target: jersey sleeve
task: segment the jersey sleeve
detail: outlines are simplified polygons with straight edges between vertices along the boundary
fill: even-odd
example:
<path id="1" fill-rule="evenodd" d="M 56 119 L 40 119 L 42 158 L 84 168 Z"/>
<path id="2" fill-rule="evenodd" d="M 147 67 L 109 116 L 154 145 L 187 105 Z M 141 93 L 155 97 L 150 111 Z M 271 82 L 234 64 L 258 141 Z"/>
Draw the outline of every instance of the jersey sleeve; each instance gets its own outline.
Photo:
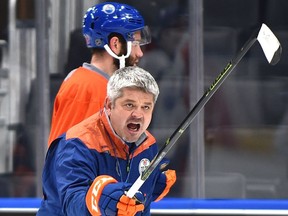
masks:
<path id="1" fill-rule="evenodd" d="M 95 155 L 82 143 L 77 139 L 73 139 L 75 140 L 70 140 L 68 144 L 64 145 L 58 149 L 55 155 L 56 159 L 55 161 L 56 179 L 56 184 L 58 191 L 62 208 L 65 215 L 73 216 L 82 215 L 90 215 L 85 203 L 85 197 L 89 187 L 97 175 L 97 163 L 95 159 Z M 63 149 L 65 145 L 65 150 Z"/>

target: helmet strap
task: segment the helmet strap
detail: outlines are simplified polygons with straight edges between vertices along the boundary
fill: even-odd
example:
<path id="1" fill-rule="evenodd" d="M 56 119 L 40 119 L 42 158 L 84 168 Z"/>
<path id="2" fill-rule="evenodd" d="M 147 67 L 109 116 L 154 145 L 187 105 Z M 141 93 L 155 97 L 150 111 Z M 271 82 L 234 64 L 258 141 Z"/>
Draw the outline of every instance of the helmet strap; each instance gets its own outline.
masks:
<path id="1" fill-rule="evenodd" d="M 132 48 L 132 43 L 131 41 L 127 41 L 127 51 L 126 55 L 118 56 L 113 52 L 107 44 L 105 45 L 104 46 L 105 50 L 113 57 L 117 59 L 119 59 L 120 63 L 120 68 L 126 67 L 125 66 L 125 58 L 128 58 L 130 56 Z"/>

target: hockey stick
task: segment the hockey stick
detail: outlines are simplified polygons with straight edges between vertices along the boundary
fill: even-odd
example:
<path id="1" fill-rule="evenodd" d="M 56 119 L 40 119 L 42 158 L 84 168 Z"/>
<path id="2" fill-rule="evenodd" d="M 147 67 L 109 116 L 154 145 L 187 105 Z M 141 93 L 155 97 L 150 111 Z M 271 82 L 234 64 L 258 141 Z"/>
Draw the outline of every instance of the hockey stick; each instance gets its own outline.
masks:
<path id="1" fill-rule="evenodd" d="M 261 28 L 256 31 L 244 45 L 238 53 L 235 58 L 230 61 L 224 69 L 216 78 L 209 88 L 206 91 L 182 122 L 169 138 L 167 139 L 165 143 L 151 162 L 150 165 L 146 168 L 128 191 L 127 194 L 128 197 L 132 198 L 139 189 L 157 166 L 176 142 L 186 129 L 190 125 L 192 121 L 201 110 L 224 81 L 232 71 L 238 64 L 243 57 L 257 40 L 260 44 L 267 60 L 269 64 L 273 65 L 277 64 L 281 56 L 282 48 L 278 40 L 271 30 L 264 24 L 262 24 Z"/>

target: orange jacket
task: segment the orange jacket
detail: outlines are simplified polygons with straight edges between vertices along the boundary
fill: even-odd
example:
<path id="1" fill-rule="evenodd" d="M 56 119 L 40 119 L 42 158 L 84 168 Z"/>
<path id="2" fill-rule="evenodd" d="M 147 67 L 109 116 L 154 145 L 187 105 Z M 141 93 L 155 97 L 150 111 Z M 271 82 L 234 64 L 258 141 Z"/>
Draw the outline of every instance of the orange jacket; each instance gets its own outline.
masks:
<path id="1" fill-rule="evenodd" d="M 73 126 L 95 113 L 99 111 L 104 105 L 107 90 L 106 89 L 109 76 L 95 67 L 84 62 L 83 66 L 76 69 L 69 74 L 68 75 L 63 82 L 56 96 L 54 103 L 51 125 L 50 133 L 48 141 L 48 148 L 53 140 Z"/>

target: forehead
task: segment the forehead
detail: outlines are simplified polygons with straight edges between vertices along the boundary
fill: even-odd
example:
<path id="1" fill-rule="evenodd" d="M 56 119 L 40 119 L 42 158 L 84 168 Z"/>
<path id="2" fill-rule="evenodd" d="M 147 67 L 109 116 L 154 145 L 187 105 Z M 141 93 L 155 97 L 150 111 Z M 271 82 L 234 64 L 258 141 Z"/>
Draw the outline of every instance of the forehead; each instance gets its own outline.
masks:
<path id="1" fill-rule="evenodd" d="M 123 88 L 122 90 L 122 94 L 120 98 L 119 99 L 123 100 L 140 101 L 145 101 L 145 103 L 155 102 L 154 101 L 154 97 L 152 93 L 146 92 L 143 89 L 134 87 L 130 87 L 128 88 Z"/>

